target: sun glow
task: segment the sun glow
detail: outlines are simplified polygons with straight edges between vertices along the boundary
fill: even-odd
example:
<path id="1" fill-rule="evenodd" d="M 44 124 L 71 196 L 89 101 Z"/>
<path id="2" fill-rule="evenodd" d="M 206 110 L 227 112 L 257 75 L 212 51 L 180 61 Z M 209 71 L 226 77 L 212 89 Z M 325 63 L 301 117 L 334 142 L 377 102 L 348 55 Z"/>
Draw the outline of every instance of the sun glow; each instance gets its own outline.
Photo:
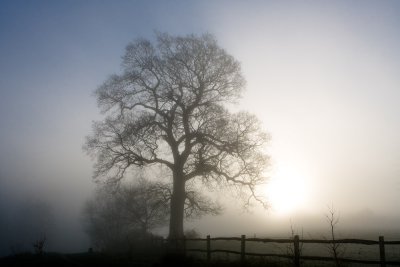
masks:
<path id="1" fill-rule="evenodd" d="M 286 215 L 306 208 L 307 201 L 309 197 L 310 189 L 308 179 L 299 171 L 284 165 L 279 165 L 265 188 L 265 193 L 272 210 L 273 211 L 280 215 Z"/>

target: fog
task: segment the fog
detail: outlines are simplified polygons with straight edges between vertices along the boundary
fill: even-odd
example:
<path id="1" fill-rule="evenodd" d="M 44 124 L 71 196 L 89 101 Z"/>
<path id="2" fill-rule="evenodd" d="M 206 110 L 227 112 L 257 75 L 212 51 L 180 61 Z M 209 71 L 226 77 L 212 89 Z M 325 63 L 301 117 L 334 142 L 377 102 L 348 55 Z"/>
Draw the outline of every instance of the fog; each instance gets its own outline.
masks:
<path id="1" fill-rule="evenodd" d="M 399 231 L 400 151 L 400 107 L 399 103 L 400 65 L 400 4 L 396 1 L 331 2 L 289 1 L 122 1 L 117 4 L 95 1 L 76 2 L 72 1 L 0 1 L 0 237 L 0 255 L 32 249 L 32 243 L 43 230 L 48 240 L 46 250 L 68 252 L 86 251 L 92 244 L 83 229 L 82 210 L 85 201 L 91 197 L 94 189 L 92 161 L 82 149 L 85 137 L 90 134 L 92 121 L 102 118 L 92 92 L 110 75 L 120 71 L 121 57 L 128 42 L 140 37 L 154 39 L 154 30 L 178 35 L 212 33 L 220 45 L 241 62 L 247 88 L 238 107 L 256 114 L 272 137 L 266 152 L 271 156 L 271 166 L 267 173 L 270 181 L 262 190 L 272 206 L 267 211 L 256 205 L 247 214 L 230 195 L 217 196 L 225 206 L 225 214 L 186 222 L 186 228 L 194 228 L 203 235 L 230 236 L 243 234 L 287 237 L 292 226 L 318 238 L 325 233 L 327 207 L 332 205 L 340 216 L 339 231 L 346 237 L 371 233 L 396 235 Z M 162 235 L 166 235 L 166 229 L 158 229 Z"/>

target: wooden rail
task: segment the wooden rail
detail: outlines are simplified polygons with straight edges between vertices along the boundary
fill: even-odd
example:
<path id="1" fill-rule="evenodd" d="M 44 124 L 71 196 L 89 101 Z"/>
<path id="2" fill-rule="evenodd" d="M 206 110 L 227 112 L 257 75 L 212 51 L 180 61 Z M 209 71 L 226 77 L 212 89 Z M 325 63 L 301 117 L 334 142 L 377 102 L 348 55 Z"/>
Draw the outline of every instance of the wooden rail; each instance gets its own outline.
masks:
<path id="1" fill-rule="evenodd" d="M 333 261 L 337 260 L 344 263 L 376 264 L 377 264 L 383 267 L 389 265 L 400 266 L 400 261 L 390 261 L 386 260 L 385 245 L 400 245 L 400 241 L 385 241 L 383 236 L 380 236 L 378 240 L 348 239 L 327 240 L 315 239 L 300 239 L 298 235 L 295 235 L 293 239 L 281 239 L 259 238 L 246 238 L 245 234 L 240 237 L 217 237 L 211 238 L 209 234 L 206 239 L 198 238 L 185 238 L 183 242 L 185 251 L 206 253 L 207 257 L 207 261 L 211 261 L 211 255 L 214 253 L 228 253 L 240 255 L 241 264 L 245 262 L 246 256 L 267 256 L 285 258 L 293 260 L 295 266 L 300 266 L 302 260 L 325 261 Z M 349 244 L 372 245 L 379 246 L 379 260 L 364 260 L 344 258 L 337 258 L 318 256 L 307 256 L 301 255 L 301 248 L 300 244 Z M 293 255 L 272 253 L 258 253 L 246 252 L 246 242 L 278 243 L 285 244 L 293 244 Z M 211 241 L 236 241 L 240 242 L 240 249 L 239 251 L 223 249 L 212 249 Z M 188 241 L 206 241 L 206 249 L 187 248 L 186 243 Z"/>

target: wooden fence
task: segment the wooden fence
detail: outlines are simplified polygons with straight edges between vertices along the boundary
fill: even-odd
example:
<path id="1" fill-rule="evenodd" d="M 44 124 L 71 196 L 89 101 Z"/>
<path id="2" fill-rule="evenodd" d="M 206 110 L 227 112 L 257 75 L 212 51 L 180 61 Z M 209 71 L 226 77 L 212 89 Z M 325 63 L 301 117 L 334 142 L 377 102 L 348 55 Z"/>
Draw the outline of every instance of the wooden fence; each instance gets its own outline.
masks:
<path id="1" fill-rule="evenodd" d="M 183 248 L 185 252 L 197 252 L 206 253 L 207 261 L 211 261 L 211 255 L 218 252 L 235 254 L 240 255 L 241 262 L 244 263 L 246 259 L 246 256 L 275 257 L 285 258 L 293 260 L 295 266 L 300 266 L 302 260 L 325 261 L 339 261 L 345 263 L 372 264 L 383 266 L 391 265 L 400 266 L 400 261 L 390 261 L 386 260 L 385 251 L 385 245 L 400 245 L 400 241 L 385 241 L 383 236 L 380 236 L 378 240 L 347 239 L 329 240 L 307 239 L 300 239 L 298 235 L 295 235 L 293 239 L 280 239 L 258 238 L 246 238 L 245 234 L 240 237 L 219 237 L 211 238 L 209 234 L 206 239 L 196 238 L 190 239 L 186 237 L 183 241 Z M 344 258 L 338 258 L 318 256 L 309 256 L 301 255 L 301 244 L 347 244 L 374 245 L 379 247 L 379 260 L 364 260 Z M 276 243 L 293 245 L 293 253 L 289 254 L 267 253 L 255 253 L 246 251 L 246 242 Z M 211 241 L 240 241 L 240 246 L 238 250 L 216 249 L 212 249 Z M 206 242 L 206 249 L 191 248 L 187 248 L 187 241 L 201 241 Z"/>

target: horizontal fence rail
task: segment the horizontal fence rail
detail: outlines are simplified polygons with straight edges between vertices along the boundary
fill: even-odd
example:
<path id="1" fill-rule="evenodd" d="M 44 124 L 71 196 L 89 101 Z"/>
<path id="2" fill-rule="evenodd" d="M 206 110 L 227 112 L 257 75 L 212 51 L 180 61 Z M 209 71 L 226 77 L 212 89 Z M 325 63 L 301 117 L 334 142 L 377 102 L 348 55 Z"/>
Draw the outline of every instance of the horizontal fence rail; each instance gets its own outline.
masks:
<path id="1" fill-rule="evenodd" d="M 337 261 L 345 263 L 372 264 L 383 266 L 391 265 L 400 266 L 400 261 L 392 261 L 386 260 L 385 249 L 385 245 L 400 245 L 400 241 L 385 241 L 383 236 L 379 236 L 379 240 L 349 239 L 338 239 L 334 240 L 316 239 L 300 239 L 298 235 L 295 235 L 293 239 L 252 238 L 246 238 L 245 234 L 240 237 L 212 237 L 208 234 L 207 238 L 184 238 L 183 241 L 185 252 L 195 252 L 206 253 L 209 262 L 213 253 L 227 253 L 239 255 L 242 263 L 244 263 L 246 256 L 275 257 L 284 258 L 293 260 L 295 266 L 300 266 L 300 260 L 325 261 Z M 367 260 L 333 257 L 301 255 L 301 244 L 343 244 L 374 245 L 379 247 L 379 259 L 375 260 Z M 274 253 L 255 253 L 246 251 L 246 242 L 276 243 L 281 244 L 293 244 L 293 255 Z M 237 250 L 221 249 L 212 249 L 211 241 L 236 241 L 241 243 Z M 186 245 L 187 241 L 200 241 L 206 243 L 205 249 L 193 248 L 187 248 Z"/>

